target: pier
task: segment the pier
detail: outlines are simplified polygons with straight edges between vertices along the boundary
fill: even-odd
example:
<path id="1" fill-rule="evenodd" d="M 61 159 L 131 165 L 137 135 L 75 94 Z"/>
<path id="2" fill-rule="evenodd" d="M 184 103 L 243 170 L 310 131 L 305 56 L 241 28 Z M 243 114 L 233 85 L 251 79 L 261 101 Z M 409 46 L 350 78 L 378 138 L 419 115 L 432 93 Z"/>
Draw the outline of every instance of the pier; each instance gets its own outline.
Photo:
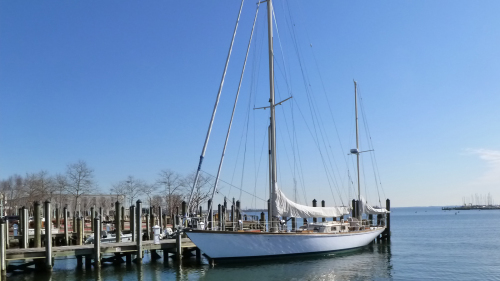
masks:
<path id="1" fill-rule="evenodd" d="M 101 231 L 105 228 L 109 228 L 109 224 L 102 224 L 100 217 L 93 214 L 90 225 L 87 229 L 84 218 L 77 218 L 73 228 L 76 232 L 69 233 L 66 209 L 64 215 L 64 233 L 53 233 L 52 223 L 45 223 L 43 233 L 41 228 L 40 205 L 37 201 L 34 208 L 35 217 L 33 234 L 29 235 L 32 230 L 28 228 L 28 221 L 27 210 L 23 209 L 20 224 L 20 235 L 9 235 L 8 221 L 0 218 L 0 280 L 6 280 L 8 272 L 28 270 L 51 271 L 54 264 L 55 257 L 75 257 L 77 261 L 77 267 L 98 268 L 104 263 L 116 264 L 127 263 L 141 263 L 145 252 L 149 250 L 152 259 L 160 259 L 159 251 L 163 251 L 163 259 L 168 259 L 170 254 L 174 254 L 175 258 L 181 259 L 183 254 L 192 255 L 190 251 L 195 251 L 197 259 L 201 259 L 201 252 L 188 238 L 184 238 L 181 233 L 177 231 L 177 236 L 173 239 L 159 239 L 159 231 L 156 235 L 150 232 L 149 221 L 158 222 L 161 226 L 161 221 L 151 213 L 146 216 L 146 228 L 142 213 L 142 202 L 138 200 L 130 218 L 128 233 L 133 233 L 131 242 L 122 242 L 119 230 L 125 227 L 123 212 L 115 215 L 116 235 L 116 241 L 111 243 L 101 243 L 101 239 L 94 239 L 94 244 L 84 244 L 85 235 L 91 233 L 84 230 L 94 230 L 95 237 L 101 237 Z M 45 218 L 51 218 L 50 202 L 46 201 L 44 205 Z M 8 264 L 12 261 L 20 261 L 23 263 Z M 20 248 L 13 248 L 17 243 Z M 120 210 L 120 204 L 118 203 L 117 209 Z M 159 230 L 160 226 L 154 226 Z M 45 233 L 52 233 L 46 236 Z"/>

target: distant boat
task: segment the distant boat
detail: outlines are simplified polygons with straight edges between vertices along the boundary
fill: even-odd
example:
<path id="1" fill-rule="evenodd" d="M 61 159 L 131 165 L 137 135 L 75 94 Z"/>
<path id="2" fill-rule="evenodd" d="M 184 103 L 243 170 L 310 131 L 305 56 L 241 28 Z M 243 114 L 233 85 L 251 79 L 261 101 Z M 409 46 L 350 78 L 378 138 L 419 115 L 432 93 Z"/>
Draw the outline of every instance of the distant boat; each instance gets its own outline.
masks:
<path id="1" fill-rule="evenodd" d="M 280 232 L 279 222 L 273 221 L 275 217 L 315 218 L 340 217 L 350 214 L 351 208 L 346 206 L 328 207 L 312 207 L 298 204 L 288 199 L 278 186 L 277 181 L 275 107 L 281 103 L 275 103 L 274 88 L 274 61 L 272 43 L 272 21 L 273 9 L 272 0 L 267 0 L 268 33 L 270 86 L 270 123 L 268 136 L 269 140 L 269 164 L 270 168 L 269 184 L 271 197 L 269 210 L 271 221 L 268 228 L 269 232 L 253 231 L 245 231 L 231 232 L 215 230 L 196 230 L 186 231 L 187 235 L 197 247 L 212 259 L 253 258 L 319 253 L 351 249 L 362 247 L 370 243 L 385 230 L 385 226 L 371 226 L 361 221 L 361 213 L 358 217 L 344 220 L 310 223 L 301 227 L 295 232 Z M 352 149 L 351 154 L 356 154 L 358 163 L 358 199 L 361 205 L 361 212 L 368 214 L 387 214 L 387 210 L 383 208 L 377 209 L 367 204 L 360 194 L 359 181 L 359 142 L 357 116 L 357 104 L 356 102 L 356 149 Z M 357 102 L 357 89 L 355 81 L 355 98 Z M 200 158 L 200 165 L 203 158 L 203 154 Z"/>

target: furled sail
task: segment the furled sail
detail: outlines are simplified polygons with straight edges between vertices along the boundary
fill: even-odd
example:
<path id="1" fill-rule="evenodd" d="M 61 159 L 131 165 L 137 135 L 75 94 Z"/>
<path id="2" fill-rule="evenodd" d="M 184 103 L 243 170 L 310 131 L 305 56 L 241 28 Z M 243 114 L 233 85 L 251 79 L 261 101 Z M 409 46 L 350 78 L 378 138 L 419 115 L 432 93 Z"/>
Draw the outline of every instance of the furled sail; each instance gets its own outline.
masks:
<path id="1" fill-rule="evenodd" d="M 273 214 L 277 216 L 288 217 L 295 217 L 304 218 L 319 217 L 317 218 L 326 217 L 339 217 L 350 213 L 351 208 L 342 206 L 340 207 L 312 207 L 299 204 L 294 202 L 287 198 L 283 192 L 278 188 L 276 188 L 274 196 L 274 203 Z"/>
<path id="2" fill-rule="evenodd" d="M 362 197 L 361 196 L 360 208 L 362 212 L 362 213 L 369 214 L 383 214 L 388 213 L 390 212 L 386 210 L 388 209 L 382 208 L 375 208 L 368 204 L 366 200 Z"/>

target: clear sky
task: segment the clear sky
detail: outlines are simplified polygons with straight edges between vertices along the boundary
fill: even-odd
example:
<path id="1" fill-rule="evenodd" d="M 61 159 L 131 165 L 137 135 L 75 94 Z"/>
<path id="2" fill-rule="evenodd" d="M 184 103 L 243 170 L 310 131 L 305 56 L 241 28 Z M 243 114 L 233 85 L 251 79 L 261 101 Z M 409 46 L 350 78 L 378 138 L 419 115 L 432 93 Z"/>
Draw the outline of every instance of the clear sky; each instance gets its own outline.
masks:
<path id="1" fill-rule="evenodd" d="M 345 166 L 344 156 L 352 163 L 352 156 L 346 155 L 353 146 L 353 79 L 358 81 L 384 190 L 394 206 L 454 205 L 473 194 L 490 194 L 500 204 L 500 32 L 500 1 L 325 1 L 274 0 L 280 38 L 275 34 L 276 53 L 277 101 L 293 95 L 293 99 L 278 109 L 278 148 L 281 186 L 293 199 L 289 168 L 295 163 L 286 141 L 291 131 L 290 111 L 293 105 L 302 160 L 301 165 L 308 201 L 314 198 L 332 203 L 332 192 L 320 174 L 324 169 L 314 144 L 305 121 L 301 123 L 299 108 L 308 114 L 308 97 L 314 97 L 333 146 L 341 139 L 344 152 L 336 152 L 336 164 Z M 84 159 L 94 170 L 100 188 L 105 192 L 114 184 L 130 175 L 154 183 L 160 170 L 168 168 L 185 175 L 196 169 L 223 69 L 240 2 L 235 0 L 203 1 L 165 1 L 0 1 L 0 178 L 44 170 L 52 174 L 64 172 L 67 164 Z M 245 191 L 265 197 L 267 160 L 261 156 L 268 111 L 247 109 L 268 105 L 267 64 L 264 27 L 266 8 L 261 6 L 254 48 L 250 57 L 221 179 L 244 187 Z M 256 6 L 254 1 L 246 0 L 225 85 L 203 169 L 215 175 Z M 258 132 L 255 136 L 244 137 L 247 110 L 250 116 L 249 133 Z M 238 197 L 238 193 L 224 186 L 220 193 Z M 250 174 L 241 179 L 242 158 Z M 335 135 L 330 115 L 334 116 L 340 136 Z M 251 206 L 249 197 L 243 196 L 243 206 Z M 254 182 L 257 168 L 262 181 Z"/>

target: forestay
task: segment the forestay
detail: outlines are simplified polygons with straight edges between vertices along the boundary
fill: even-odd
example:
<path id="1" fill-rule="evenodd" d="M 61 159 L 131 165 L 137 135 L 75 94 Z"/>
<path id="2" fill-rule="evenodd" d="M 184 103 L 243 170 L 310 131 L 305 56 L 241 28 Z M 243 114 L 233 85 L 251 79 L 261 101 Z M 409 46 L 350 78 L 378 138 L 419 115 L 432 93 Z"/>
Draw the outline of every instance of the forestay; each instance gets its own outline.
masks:
<path id="1" fill-rule="evenodd" d="M 275 216 L 290 217 L 308 218 L 313 217 L 338 217 L 349 214 L 352 208 L 343 206 L 339 207 L 312 207 L 299 204 L 294 202 L 287 198 L 283 192 L 276 186 L 274 197 L 274 203 L 273 213 Z"/>

